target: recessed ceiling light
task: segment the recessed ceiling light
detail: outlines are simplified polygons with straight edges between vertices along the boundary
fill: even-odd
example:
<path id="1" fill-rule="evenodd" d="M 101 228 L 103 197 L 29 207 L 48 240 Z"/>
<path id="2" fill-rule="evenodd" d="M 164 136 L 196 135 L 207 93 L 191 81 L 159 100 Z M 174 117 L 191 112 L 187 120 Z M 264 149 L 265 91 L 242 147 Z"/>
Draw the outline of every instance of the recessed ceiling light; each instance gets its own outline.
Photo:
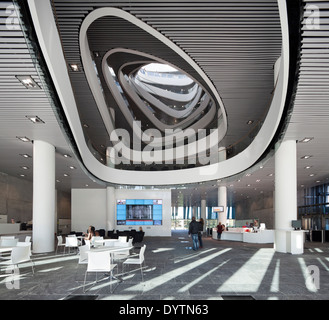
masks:
<path id="1" fill-rule="evenodd" d="M 312 166 L 306 166 L 305 169 L 309 169 L 313 167 Z"/>
<path id="2" fill-rule="evenodd" d="M 247 123 L 249 125 L 253 124 L 254 120 L 248 120 Z"/>
<path id="3" fill-rule="evenodd" d="M 28 170 L 30 168 L 26 166 L 22 166 L 20 167 L 24 170 Z"/>
<path id="4" fill-rule="evenodd" d="M 66 158 L 71 158 L 71 156 L 67 154 L 62 155 Z"/>
<path id="5" fill-rule="evenodd" d="M 19 136 L 15 137 L 24 142 L 30 142 L 31 140 L 29 138 L 21 136 Z"/>
<path id="6" fill-rule="evenodd" d="M 302 159 L 308 159 L 312 157 L 312 155 L 306 155 L 302 157 L 300 158 Z"/>
<path id="7" fill-rule="evenodd" d="M 45 123 L 42 119 L 37 116 L 25 116 L 32 122 L 38 124 Z"/>
<path id="8" fill-rule="evenodd" d="M 27 175 L 23 174 L 20 174 L 20 177 L 25 177 Z"/>
<path id="9" fill-rule="evenodd" d="M 34 90 L 39 90 L 41 89 L 39 85 L 35 82 L 31 76 L 16 76 L 16 77 L 27 89 Z"/>
<path id="10" fill-rule="evenodd" d="M 79 71 L 79 68 L 77 64 L 70 64 L 70 66 L 71 70 L 75 72 Z"/>
<path id="11" fill-rule="evenodd" d="M 313 173 L 308 175 L 311 177 L 315 176 L 315 174 Z"/>
<path id="12" fill-rule="evenodd" d="M 73 166 L 69 166 L 69 168 L 73 170 L 77 168 Z"/>
<path id="13" fill-rule="evenodd" d="M 64 177 L 68 177 L 69 175 L 65 173 L 63 175 Z"/>
<path id="14" fill-rule="evenodd" d="M 31 158 L 33 157 L 27 154 L 18 154 L 21 156 L 25 158 Z"/>
<path id="15" fill-rule="evenodd" d="M 304 143 L 306 143 L 314 139 L 314 137 L 305 137 L 305 138 L 299 141 L 299 142 Z"/>

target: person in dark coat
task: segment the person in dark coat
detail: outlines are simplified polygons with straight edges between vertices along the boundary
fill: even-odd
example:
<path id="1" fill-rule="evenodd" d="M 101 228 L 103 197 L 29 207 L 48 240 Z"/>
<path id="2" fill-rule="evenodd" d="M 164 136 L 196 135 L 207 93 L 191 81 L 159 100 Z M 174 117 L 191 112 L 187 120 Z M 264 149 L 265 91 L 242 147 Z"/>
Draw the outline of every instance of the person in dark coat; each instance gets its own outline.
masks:
<path id="1" fill-rule="evenodd" d="M 195 251 L 198 250 L 199 246 L 198 237 L 199 228 L 199 224 L 196 220 L 194 216 L 193 215 L 191 223 L 189 225 L 189 230 L 188 234 L 191 235 L 192 239 L 193 245 L 192 249 Z"/>

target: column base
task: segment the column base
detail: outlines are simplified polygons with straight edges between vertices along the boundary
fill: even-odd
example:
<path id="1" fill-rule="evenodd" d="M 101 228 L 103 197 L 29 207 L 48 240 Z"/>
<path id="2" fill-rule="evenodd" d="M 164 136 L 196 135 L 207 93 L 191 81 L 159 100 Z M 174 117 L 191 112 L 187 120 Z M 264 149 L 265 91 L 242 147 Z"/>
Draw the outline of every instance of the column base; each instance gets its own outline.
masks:
<path id="1" fill-rule="evenodd" d="M 286 230 L 275 230 L 274 250 L 277 252 L 295 254 L 303 254 L 304 252 L 304 231 Z"/>

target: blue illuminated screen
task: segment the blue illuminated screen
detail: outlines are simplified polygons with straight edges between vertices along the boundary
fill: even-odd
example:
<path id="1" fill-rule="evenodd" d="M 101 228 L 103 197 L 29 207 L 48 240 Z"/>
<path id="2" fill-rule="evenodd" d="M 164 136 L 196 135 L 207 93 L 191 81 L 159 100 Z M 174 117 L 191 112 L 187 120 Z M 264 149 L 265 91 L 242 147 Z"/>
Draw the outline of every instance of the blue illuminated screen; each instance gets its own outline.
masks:
<path id="1" fill-rule="evenodd" d="M 117 225 L 162 225 L 162 199 L 126 199 L 124 200 L 117 200 Z"/>

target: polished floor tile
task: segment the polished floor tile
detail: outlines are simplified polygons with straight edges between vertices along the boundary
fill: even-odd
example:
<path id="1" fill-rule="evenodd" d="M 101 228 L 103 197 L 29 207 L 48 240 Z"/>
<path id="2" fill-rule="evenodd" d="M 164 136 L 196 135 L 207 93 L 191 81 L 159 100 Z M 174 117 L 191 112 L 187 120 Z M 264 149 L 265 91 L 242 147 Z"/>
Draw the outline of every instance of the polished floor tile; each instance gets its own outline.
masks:
<path id="1" fill-rule="evenodd" d="M 121 275 L 122 282 L 114 281 L 111 294 L 109 280 L 105 277 L 95 284 L 87 283 L 87 292 L 83 293 L 83 285 L 86 265 L 78 265 L 78 254 L 69 255 L 53 254 L 34 255 L 35 275 L 32 274 L 30 265 L 21 265 L 14 276 L 6 268 L 1 268 L 0 281 L 0 299 L 5 300 L 121 300 L 127 301 L 140 300 L 235 300 L 329 300 L 329 249 L 327 244 L 315 243 L 305 243 L 304 254 L 300 255 L 283 254 L 274 252 L 273 245 L 263 245 L 214 240 L 209 237 L 204 237 L 204 247 L 197 251 L 191 250 L 191 240 L 187 235 L 186 231 L 172 231 L 172 237 L 145 237 L 144 242 L 147 246 L 145 254 L 146 266 L 143 270 L 144 281 L 142 282 L 141 272 L 132 268 L 126 273 Z M 95 280 L 94 274 L 86 279 L 91 282 Z M 135 250 L 137 254 L 141 244 L 137 244 Z M 121 266 L 119 262 L 119 271 Z"/>

